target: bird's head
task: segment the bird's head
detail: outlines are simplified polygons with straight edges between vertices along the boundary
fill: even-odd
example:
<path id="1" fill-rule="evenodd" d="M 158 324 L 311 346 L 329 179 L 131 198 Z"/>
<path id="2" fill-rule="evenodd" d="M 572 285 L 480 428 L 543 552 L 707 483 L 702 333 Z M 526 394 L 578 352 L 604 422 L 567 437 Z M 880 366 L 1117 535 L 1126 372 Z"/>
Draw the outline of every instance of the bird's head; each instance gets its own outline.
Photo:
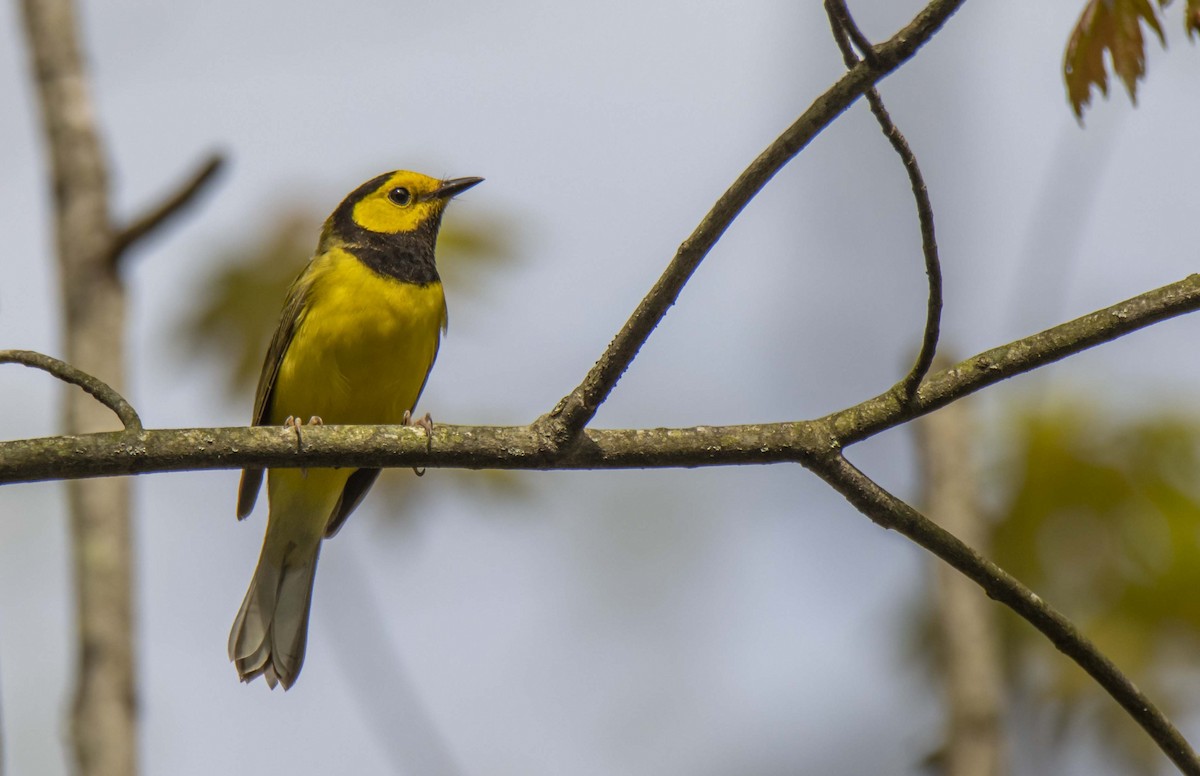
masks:
<path id="1" fill-rule="evenodd" d="M 471 177 L 440 180 L 418 173 L 406 171 L 397 171 L 381 175 L 363 184 L 346 198 L 335 213 L 335 220 L 340 215 L 367 232 L 392 235 L 416 232 L 422 227 L 436 226 L 447 202 L 456 195 L 482 182 L 483 178 Z"/>

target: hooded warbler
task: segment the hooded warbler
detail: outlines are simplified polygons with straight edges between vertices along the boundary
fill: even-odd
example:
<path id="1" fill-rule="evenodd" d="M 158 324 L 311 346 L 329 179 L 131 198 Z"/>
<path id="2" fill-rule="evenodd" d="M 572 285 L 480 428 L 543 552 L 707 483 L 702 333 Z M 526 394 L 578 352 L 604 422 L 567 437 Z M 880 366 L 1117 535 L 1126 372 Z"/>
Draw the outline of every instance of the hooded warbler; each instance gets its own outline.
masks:
<path id="1" fill-rule="evenodd" d="M 444 295 L 435 261 L 435 243 L 445 206 L 453 197 L 483 181 L 476 177 L 439 180 L 413 172 L 399 171 L 379 175 L 351 192 L 324 223 L 315 255 L 290 288 L 258 382 L 252 425 L 294 424 L 298 435 L 300 419 L 339 424 L 394 424 L 407 422 L 435 360 L 447 319 Z M 228 652 L 243 682 L 262 675 L 270 687 L 291 687 L 302 669 L 314 578 L 322 539 L 334 536 L 380 474 L 378 469 L 290 469 L 266 471 L 269 514 L 263 546 L 256 570 L 229 637 Z M 247 468 L 242 474 L 237 503 L 239 520 L 252 511 L 265 472 Z"/>

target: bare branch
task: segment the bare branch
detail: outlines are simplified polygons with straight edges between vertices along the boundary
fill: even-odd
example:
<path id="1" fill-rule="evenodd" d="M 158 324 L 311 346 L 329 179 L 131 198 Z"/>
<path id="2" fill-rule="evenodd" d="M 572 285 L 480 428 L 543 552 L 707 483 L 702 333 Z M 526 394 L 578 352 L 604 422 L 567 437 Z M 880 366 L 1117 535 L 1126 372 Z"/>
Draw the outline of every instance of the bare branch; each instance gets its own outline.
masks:
<path id="1" fill-rule="evenodd" d="M 1187 741 L 1161 711 L 1065 617 L 1013 577 L 901 500 L 885 490 L 839 455 L 831 455 L 809 467 L 864 514 L 882 527 L 895 530 L 936 555 L 974 581 L 992 598 L 1009 607 L 1041 632 L 1062 652 L 1072 659 L 1102 686 L 1151 737 L 1184 774 L 1200 776 L 1200 761 Z"/>
<path id="2" fill-rule="evenodd" d="M 858 50 L 864 59 L 873 63 L 876 58 L 874 47 L 857 25 L 843 0 L 826 0 L 825 5 L 826 13 L 830 18 L 831 26 L 835 39 L 842 51 L 847 67 L 853 67 L 857 60 L 852 49 L 848 48 L 848 44 L 852 43 Z"/>
<path id="3" fill-rule="evenodd" d="M 868 101 L 885 135 L 903 160 L 917 207 L 928 286 L 926 319 L 922 343 L 916 362 L 902 383 L 904 394 L 908 400 L 912 401 L 921 382 L 928 373 L 933 363 L 940 334 L 940 322 L 943 305 L 942 275 L 936 240 L 932 207 L 927 188 L 915 156 L 904 137 L 892 121 L 877 92 L 868 93 Z"/>
<path id="4" fill-rule="evenodd" d="M 926 378 L 912 403 L 906 402 L 897 389 L 813 421 L 668 429 L 589 430 L 564 450 L 551 444 L 537 425 L 517 427 L 475 427 L 438 424 L 429 442 L 422 431 L 404 426 L 319 426 L 305 429 L 302 449 L 297 451 L 295 433 L 283 427 L 164 430 L 106 433 L 0 442 L 0 483 L 99 477 L 156 472 L 237 468 L 347 466 L 370 467 L 488 468 L 534 470 L 693 467 L 803 461 L 819 457 L 930 412 L 985 387 L 1174 316 L 1200 309 L 1200 274 L 1185 279 L 970 358 Z"/>
<path id="5" fill-rule="evenodd" d="M 286 427 L 246 427 L 146 430 L 139 432 L 112 432 L 0 442 L 0 484 L 162 472 L 243 468 L 410 467 L 527 470 L 632 469 L 796 462 L 823 445 L 812 437 L 820 428 L 811 423 L 660 429 L 586 430 L 569 450 L 557 456 L 533 427 L 476 427 L 436 424 L 430 448 L 423 432 L 404 426 L 306 426 L 301 449 L 297 449 L 296 434 Z"/>
<path id="6" fill-rule="evenodd" d="M 582 383 L 533 425 L 515 428 L 445 426 L 424 433 L 406 426 L 331 426 L 308 429 L 298 447 L 294 432 L 280 428 L 144 430 L 133 408 L 111 387 L 85 372 L 124 371 L 120 334 L 125 297 L 113 269 L 128 248 L 192 202 L 221 166 L 214 156 L 171 196 L 122 229 L 113 228 L 108 207 L 106 171 L 86 89 L 71 0 L 23 0 L 53 170 L 60 257 L 63 265 L 69 356 L 81 369 L 27 351 L 0 351 L 0 360 L 36 366 L 84 388 L 119 414 L 125 432 L 85 433 L 95 427 L 95 405 L 67 405 L 69 436 L 0 443 L 0 482 L 85 478 L 156 471 L 252 467 L 409 466 L 527 469 L 705 466 L 792 461 L 813 470 L 880 526 L 895 529 L 949 563 L 1030 622 L 1089 673 L 1128 711 L 1185 773 L 1200 774 L 1200 761 L 1178 731 L 1070 622 L 1016 580 L 858 471 L 841 456 L 842 447 L 931 411 L 983 387 L 1200 306 L 1200 275 L 977 356 L 949 369 L 929 375 L 938 339 L 942 298 L 932 207 L 914 154 L 888 114 L 873 85 L 911 58 L 966 0 L 932 0 L 911 23 L 885 43 L 874 47 L 858 28 L 842 0 L 825 3 L 849 71 L 815 102 L 740 175 L 693 231 Z M 917 204 L 930 291 L 923 344 L 915 365 L 903 381 L 883 395 L 815 421 L 685 429 L 588 430 L 587 425 L 710 250 L 741 211 L 782 167 L 864 93 L 885 135 L 904 162 Z M 81 772 L 130 774 L 136 771 L 136 697 L 132 668 L 127 492 L 123 485 L 90 499 L 78 482 L 71 492 L 80 609 L 81 673 L 72 728 Z"/>
<path id="7" fill-rule="evenodd" d="M 121 421 L 127 431 L 140 431 L 143 427 L 137 412 L 119 393 L 102 381 L 58 359 L 32 351 L 22 350 L 0 350 L 0 364 L 15 363 L 45 371 L 65 382 L 79 387 L 113 411 Z"/>
<path id="8" fill-rule="evenodd" d="M 1003 380 L 1032 370 L 1166 319 L 1200 309 L 1200 275 L 1194 274 L 1184 279 L 1002 346 L 991 349 L 923 379 L 913 402 L 908 402 L 898 386 L 874 398 L 824 417 L 820 420 L 831 425 L 832 435 L 847 446 L 939 408 L 962 397 Z"/>
<path id="9" fill-rule="evenodd" d="M 689 237 L 680 246 L 670 264 L 581 383 L 534 425 L 556 446 L 563 446 L 588 424 L 656 326 L 676 300 L 692 274 L 739 213 L 776 173 L 801 151 L 818 134 L 873 85 L 912 57 L 941 27 L 966 0 L 936 0 L 928 4 L 912 22 L 886 42 L 875 48 L 875 61 L 858 63 L 813 103 L 786 131 L 761 153 L 720 198 Z"/>
<path id="10" fill-rule="evenodd" d="M 224 155 L 214 153 L 209 156 L 175 191 L 145 213 L 135 219 L 114 235 L 110 248 L 109 261 L 117 264 L 129 248 L 144 237 L 158 229 L 164 222 L 193 203 L 198 194 L 212 182 L 225 163 Z"/>
<path id="11" fill-rule="evenodd" d="M 844 446 L 942 406 L 983 387 L 1200 306 L 1200 274 L 972 358 L 926 378 L 912 403 L 895 390 L 819 420 L 803 422 L 681 429 L 586 430 L 565 450 L 553 445 L 536 425 L 517 427 L 437 426 L 431 439 L 420 430 L 405 426 L 319 426 L 307 429 L 299 451 L 293 431 L 280 427 L 111 432 L 0 443 L 0 483 L 170 471 L 255 467 L 446 467 L 523 469 L 592 469 L 709 466 L 792 461 L 812 469 L 876 522 L 897 530 L 938 555 L 1029 621 L 1086 670 L 1130 712 L 1185 773 L 1200 773 L 1194 754 L 1172 726 L 1070 623 L 1012 578 L 857 471 L 840 456 Z"/>
<path id="12" fill-rule="evenodd" d="M 940 334 L 940 322 L 943 304 L 942 276 L 936 239 L 932 206 L 926 185 L 915 155 L 906 139 L 892 120 L 877 89 L 873 86 L 865 92 L 869 106 L 883 133 L 901 159 L 907 173 L 916 204 L 921 234 L 922 246 L 929 289 L 925 325 L 922 343 L 916 362 L 901 384 L 906 401 L 913 402 L 918 386 L 932 366 Z M 843 0 L 826 0 L 825 5 L 835 39 L 841 50 L 847 67 L 852 68 L 859 62 L 849 42 L 859 47 L 869 62 L 874 49 L 858 27 Z"/>

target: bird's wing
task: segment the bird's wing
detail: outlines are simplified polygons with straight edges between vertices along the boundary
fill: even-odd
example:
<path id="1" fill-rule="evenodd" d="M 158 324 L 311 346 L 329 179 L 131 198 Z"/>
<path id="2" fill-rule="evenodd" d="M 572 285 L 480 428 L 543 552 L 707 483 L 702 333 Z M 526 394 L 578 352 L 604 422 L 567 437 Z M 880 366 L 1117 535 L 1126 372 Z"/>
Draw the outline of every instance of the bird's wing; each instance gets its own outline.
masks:
<path id="1" fill-rule="evenodd" d="M 306 267 L 289 289 L 278 325 L 268 349 L 258 383 L 251 425 L 265 425 L 270 414 L 273 392 L 280 365 L 293 337 L 311 285 L 311 271 L 315 258 Z M 264 473 L 262 469 L 248 469 L 243 470 L 237 501 L 237 518 L 242 519 L 249 515 L 254 506 Z"/>

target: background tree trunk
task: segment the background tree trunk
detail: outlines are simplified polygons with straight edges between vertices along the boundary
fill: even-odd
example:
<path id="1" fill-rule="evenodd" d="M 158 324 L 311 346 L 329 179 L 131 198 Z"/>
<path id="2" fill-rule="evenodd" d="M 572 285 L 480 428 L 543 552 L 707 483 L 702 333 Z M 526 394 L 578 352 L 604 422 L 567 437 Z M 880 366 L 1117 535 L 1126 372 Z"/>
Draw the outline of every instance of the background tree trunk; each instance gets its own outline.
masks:
<path id="1" fill-rule="evenodd" d="M 1001 776 L 1005 771 L 1001 730 L 1002 682 L 999 642 L 992 604 L 971 582 L 946 564 L 936 563 L 935 595 L 937 636 L 942 665 L 947 720 L 945 745 L 941 753 L 941 772 L 947 776 Z M 986 555 L 989 547 L 989 529 L 980 508 L 972 444 L 970 400 L 953 403 L 917 423 L 924 502 L 929 515 L 947 530 Z"/>
<path id="2" fill-rule="evenodd" d="M 63 310 L 64 358 L 123 393 L 125 380 L 124 347 L 125 293 L 116 271 L 116 235 L 110 220 L 107 174 L 81 55 L 75 8 L 71 0 L 23 0 L 22 4 L 50 164 Z M 137 772 L 136 703 L 133 662 L 133 619 L 131 599 L 131 548 L 128 479 L 115 478 L 68 483 L 76 604 L 78 663 L 70 732 L 77 772 L 86 776 L 131 776 Z M 80 390 L 70 389 L 64 394 L 63 417 L 65 432 L 73 434 L 115 428 L 110 411 Z"/>

